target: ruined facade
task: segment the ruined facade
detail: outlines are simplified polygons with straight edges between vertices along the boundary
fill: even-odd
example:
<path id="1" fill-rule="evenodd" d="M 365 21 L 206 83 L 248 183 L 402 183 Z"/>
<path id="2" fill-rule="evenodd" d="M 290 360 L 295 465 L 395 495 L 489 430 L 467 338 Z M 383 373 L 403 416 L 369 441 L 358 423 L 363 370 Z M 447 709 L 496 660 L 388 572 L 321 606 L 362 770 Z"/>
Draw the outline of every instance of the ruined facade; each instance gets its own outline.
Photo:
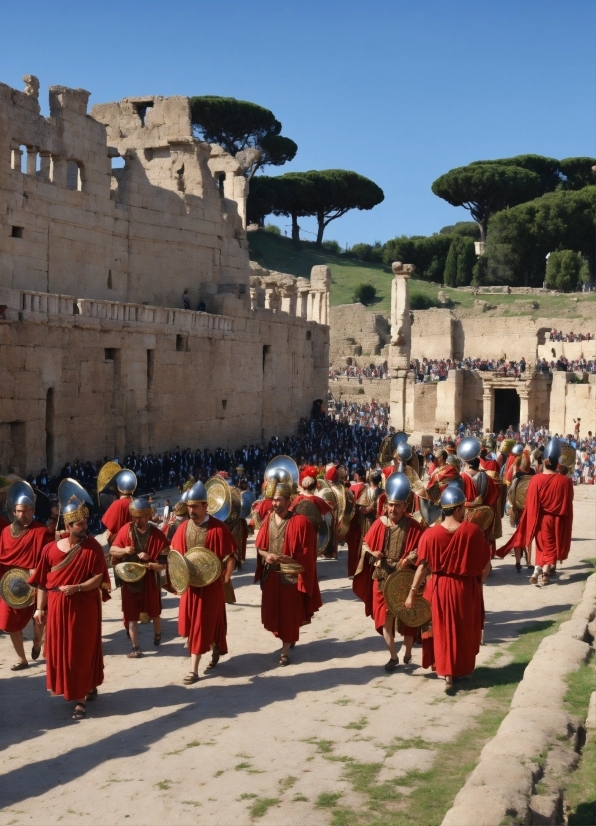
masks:
<path id="1" fill-rule="evenodd" d="M 22 93 L 0 83 L 0 342 L 0 469 L 26 473 L 46 465 L 53 472 L 67 459 L 125 455 L 126 451 L 160 452 L 179 446 L 232 447 L 292 431 L 300 417 L 308 414 L 313 399 L 326 395 L 329 339 L 327 314 L 330 277 L 327 268 L 316 268 L 311 282 L 286 276 L 264 282 L 250 270 L 244 223 L 247 183 L 241 163 L 220 148 L 193 138 L 188 98 L 133 97 L 87 110 L 88 91 L 51 86 L 49 118 L 40 115 L 36 78 L 26 78 L 28 88 Z"/>

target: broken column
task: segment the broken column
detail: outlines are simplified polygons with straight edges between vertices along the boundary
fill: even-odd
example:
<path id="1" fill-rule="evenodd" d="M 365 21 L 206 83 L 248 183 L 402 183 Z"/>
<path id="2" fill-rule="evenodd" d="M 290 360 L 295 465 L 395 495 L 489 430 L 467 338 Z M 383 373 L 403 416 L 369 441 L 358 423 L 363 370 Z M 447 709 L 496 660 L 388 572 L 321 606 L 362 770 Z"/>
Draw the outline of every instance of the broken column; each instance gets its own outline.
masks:
<path id="1" fill-rule="evenodd" d="M 395 262 L 391 265 L 394 276 L 392 283 L 391 302 L 391 336 L 389 348 L 388 364 L 390 375 L 390 424 L 399 430 L 405 430 L 406 424 L 406 383 L 410 365 L 411 333 L 411 326 L 409 296 L 409 281 L 415 269 L 414 265 Z"/>

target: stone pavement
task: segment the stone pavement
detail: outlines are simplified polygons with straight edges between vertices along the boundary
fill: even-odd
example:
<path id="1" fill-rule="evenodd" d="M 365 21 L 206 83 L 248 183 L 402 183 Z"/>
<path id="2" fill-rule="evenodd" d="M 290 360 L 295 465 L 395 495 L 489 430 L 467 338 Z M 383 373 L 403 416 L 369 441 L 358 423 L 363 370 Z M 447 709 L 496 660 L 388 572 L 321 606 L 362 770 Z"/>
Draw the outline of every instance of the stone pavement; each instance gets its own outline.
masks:
<path id="1" fill-rule="evenodd" d="M 177 598 L 164 598 L 164 644 L 157 650 L 152 645 L 152 626 L 141 627 L 142 660 L 126 660 L 129 645 L 119 616 L 119 593 L 104 606 L 104 646 L 107 675 L 96 702 L 88 706 L 90 718 L 78 724 L 69 720 L 73 705 L 47 695 L 43 659 L 23 674 L 9 674 L 14 655 L 7 635 L 0 636 L 0 664 L 3 715 L 0 743 L 4 751 L 0 824 L 108 824 L 247 824 L 253 822 L 251 807 L 262 800 L 274 801 L 258 822 L 264 824 L 329 824 L 331 810 L 315 806 L 320 794 L 341 794 L 341 805 L 357 809 L 365 802 L 342 777 L 344 762 L 325 759 L 325 754 L 384 764 L 378 780 L 397 778 L 413 769 L 429 769 L 434 755 L 432 748 L 391 748 L 396 738 L 422 738 L 431 744 L 451 741 L 481 712 L 486 689 L 458 693 L 444 713 L 442 682 L 420 668 L 421 648 L 415 647 L 413 663 L 387 676 L 382 667 L 388 657 L 360 602 L 354 598 L 345 572 L 346 558 L 318 563 L 325 605 L 301 636 L 288 668 L 278 668 L 278 643 L 260 624 L 260 590 L 253 582 L 254 549 L 251 543 L 246 566 L 234 576 L 237 604 L 228 607 L 229 654 L 214 673 L 205 671 L 207 658 L 202 659 L 200 683 L 187 688 L 180 682 L 188 670 L 187 652 L 176 632 Z M 581 599 L 587 557 L 594 557 L 594 487 L 576 489 L 576 512 L 571 555 L 556 583 L 544 589 L 528 586 L 526 573 L 516 574 L 511 557 L 498 561 L 485 589 L 487 613 L 486 641 L 477 662 L 484 663 L 515 638 L 520 628 L 568 609 Z"/>

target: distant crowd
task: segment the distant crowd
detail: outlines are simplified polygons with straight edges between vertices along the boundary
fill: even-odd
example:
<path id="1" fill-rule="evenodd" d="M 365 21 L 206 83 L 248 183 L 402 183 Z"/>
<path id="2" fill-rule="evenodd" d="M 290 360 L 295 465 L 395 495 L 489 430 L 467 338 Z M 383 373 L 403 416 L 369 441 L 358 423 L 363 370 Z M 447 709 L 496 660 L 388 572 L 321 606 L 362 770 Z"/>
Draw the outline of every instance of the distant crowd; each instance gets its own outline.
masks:
<path id="1" fill-rule="evenodd" d="M 549 342 L 576 342 L 589 341 L 593 339 L 593 335 L 589 332 L 585 333 L 575 333 L 572 331 L 568 333 L 564 333 L 553 328 L 550 332 L 549 337 Z"/>
<path id="2" fill-rule="evenodd" d="M 341 378 L 359 378 L 386 379 L 390 378 L 387 363 L 376 366 L 371 366 L 363 368 L 349 365 L 341 368 L 330 368 L 329 373 L 330 380 L 337 380 Z"/>
<path id="3" fill-rule="evenodd" d="M 489 372 L 499 375 L 513 377 L 523 376 L 530 368 L 525 358 L 519 360 L 467 358 L 462 360 L 450 359 L 430 359 L 424 358 L 421 360 L 413 359 L 410 364 L 410 369 L 414 372 L 416 381 L 426 383 L 446 380 L 450 370 L 460 369 L 475 370 L 482 372 Z M 596 372 L 596 361 L 582 358 L 571 360 L 562 356 L 555 360 L 538 359 L 534 367 L 535 371 L 548 373 L 557 372 Z"/>

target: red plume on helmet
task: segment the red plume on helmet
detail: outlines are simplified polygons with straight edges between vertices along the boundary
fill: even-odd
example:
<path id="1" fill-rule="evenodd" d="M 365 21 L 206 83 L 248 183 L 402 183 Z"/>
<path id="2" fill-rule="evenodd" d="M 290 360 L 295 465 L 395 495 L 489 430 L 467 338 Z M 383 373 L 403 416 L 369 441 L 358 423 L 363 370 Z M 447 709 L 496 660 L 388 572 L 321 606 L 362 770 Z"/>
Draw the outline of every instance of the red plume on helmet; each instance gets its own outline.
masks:
<path id="1" fill-rule="evenodd" d="M 317 478 L 318 474 L 318 468 L 313 465 L 307 465 L 300 471 L 299 478 L 299 483 L 302 487 L 306 481 L 307 487 L 312 487 L 312 482 L 316 483 Z"/>
<path id="2" fill-rule="evenodd" d="M 327 469 L 325 476 L 325 480 L 332 483 L 336 482 L 338 477 L 338 468 L 334 465 Z"/>

